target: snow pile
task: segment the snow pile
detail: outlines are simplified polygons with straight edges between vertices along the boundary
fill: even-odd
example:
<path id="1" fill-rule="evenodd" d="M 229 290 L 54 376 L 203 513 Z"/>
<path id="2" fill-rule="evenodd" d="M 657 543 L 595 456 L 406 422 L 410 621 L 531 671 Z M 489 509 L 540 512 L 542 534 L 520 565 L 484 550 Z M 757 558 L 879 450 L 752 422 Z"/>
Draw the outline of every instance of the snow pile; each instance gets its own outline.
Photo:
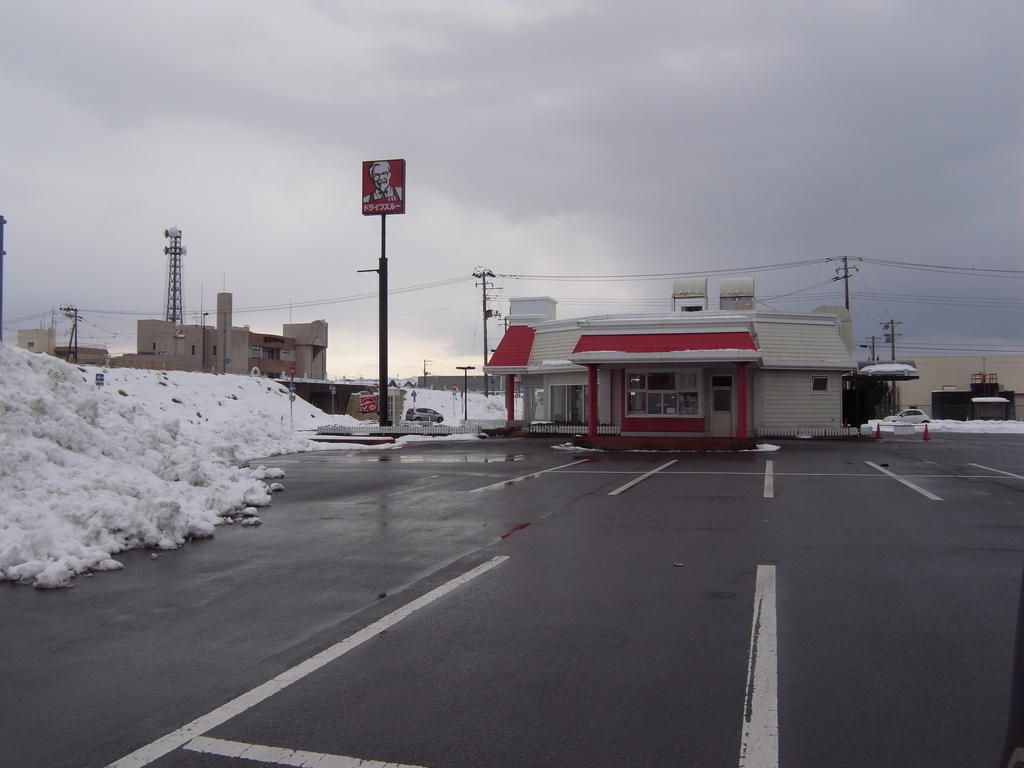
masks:
<path id="1" fill-rule="evenodd" d="M 114 369 L 104 371 L 108 385 L 97 387 L 94 369 L 66 364 L 58 359 L 0 344 L 0 556 L 0 578 L 46 587 L 65 586 L 76 573 L 121 568 L 111 555 L 134 547 L 175 548 L 191 538 L 212 536 L 216 525 L 240 518 L 255 518 L 254 509 L 271 503 L 265 479 L 282 476 L 280 470 L 240 468 L 238 462 L 252 456 L 313 449 L 316 445 L 292 432 L 282 414 L 288 414 L 287 393 L 277 394 L 278 385 L 244 377 Z M 307 404 L 294 401 L 296 413 L 310 420 Z M 194 386 L 183 385 L 189 376 L 196 377 Z"/>
<path id="2" fill-rule="evenodd" d="M 73 368 L 86 383 L 112 399 L 119 399 L 148 412 L 156 418 L 177 420 L 184 434 L 207 444 L 229 461 L 237 463 L 256 457 L 313 450 L 321 447 L 307 439 L 318 425 L 329 423 L 359 423 L 346 415 L 331 416 L 298 397 L 289 402 L 287 387 L 274 380 L 259 377 L 178 371 L 160 371 L 82 366 Z M 96 373 L 102 373 L 105 380 L 103 388 L 94 385 Z"/>
<path id="3" fill-rule="evenodd" d="M 413 388 L 405 390 L 404 408 L 421 407 L 431 408 L 442 414 L 445 424 L 457 425 L 462 423 L 464 409 L 470 422 L 479 421 L 506 421 L 506 408 L 503 394 L 497 394 L 486 397 L 481 393 L 469 392 L 468 403 L 464 406 L 461 389 L 457 393 L 446 390 L 436 390 Z M 517 411 L 521 414 L 521 401 L 517 399 L 516 403 Z M 416 393 L 415 402 L 412 397 L 412 392 Z"/>
<path id="4" fill-rule="evenodd" d="M 1005 421 L 983 420 L 960 421 L 956 420 L 931 420 L 928 425 L 930 433 L 998 434 L 1024 434 L 1024 421 Z M 880 420 L 871 420 L 861 427 L 861 434 L 873 434 L 879 425 L 882 432 L 895 432 L 898 426 L 903 430 L 913 426 L 915 431 L 923 433 L 925 428 L 924 424 L 913 425 L 905 423 Z"/>

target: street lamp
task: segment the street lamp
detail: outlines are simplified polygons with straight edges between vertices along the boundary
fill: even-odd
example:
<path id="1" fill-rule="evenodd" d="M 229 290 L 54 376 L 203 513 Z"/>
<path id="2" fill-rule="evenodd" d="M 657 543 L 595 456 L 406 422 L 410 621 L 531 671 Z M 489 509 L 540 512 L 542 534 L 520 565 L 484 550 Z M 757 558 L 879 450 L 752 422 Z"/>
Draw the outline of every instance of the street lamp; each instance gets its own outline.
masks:
<path id="1" fill-rule="evenodd" d="M 456 366 L 456 368 L 463 371 L 464 375 L 463 397 L 464 401 L 464 423 L 468 418 L 468 370 L 475 370 L 476 366 Z"/>
<path id="2" fill-rule="evenodd" d="M 206 346 L 205 319 L 211 313 L 207 312 L 202 312 L 201 316 L 202 332 L 202 352 L 201 369 L 204 373 L 206 370 L 205 366 L 206 362 Z"/>

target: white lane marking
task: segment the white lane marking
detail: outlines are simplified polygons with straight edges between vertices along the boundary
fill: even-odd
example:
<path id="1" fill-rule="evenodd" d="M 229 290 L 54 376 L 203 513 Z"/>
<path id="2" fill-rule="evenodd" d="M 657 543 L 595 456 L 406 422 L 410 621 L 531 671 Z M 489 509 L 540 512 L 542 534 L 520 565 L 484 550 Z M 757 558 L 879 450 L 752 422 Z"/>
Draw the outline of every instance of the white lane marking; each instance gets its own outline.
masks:
<path id="1" fill-rule="evenodd" d="M 974 463 L 970 463 L 971 467 L 972 466 L 978 467 L 985 470 L 995 472 L 1012 477 L 1019 479 L 1024 480 L 1024 476 L 1001 470 L 997 469 Z"/>
<path id="2" fill-rule="evenodd" d="M 297 766 L 301 768 L 424 768 L 419 766 L 389 762 L 383 762 L 331 754 L 253 744 L 200 736 L 183 745 L 185 749 L 196 752 L 287 766 Z"/>
<path id="3" fill-rule="evenodd" d="M 764 476 L 764 498 L 774 498 L 774 485 L 773 460 L 766 460 Z"/>
<path id="4" fill-rule="evenodd" d="M 107 768 L 141 768 L 247 710 L 347 653 L 420 609 L 504 562 L 509 556 L 497 556 L 436 588 L 344 639 L 264 683 L 151 743 L 108 765 Z"/>
<path id="5" fill-rule="evenodd" d="M 920 487 L 900 476 L 872 462 L 864 462 L 882 473 L 894 479 L 915 491 L 934 501 L 941 501 L 942 498 Z"/>
<path id="6" fill-rule="evenodd" d="M 620 494 L 643 481 L 649 477 L 678 462 L 678 459 L 674 459 L 650 471 L 645 473 L 616 489 L 607 495 L 614 496 Z"/>
<path id="7" fill-rule="evenodd" d="M 590 459 L 580 459 L 567 464 L 562 465 L 530 474 L 509 479 L 471 490 L 470 492 L 475 492 L 504 487 L 520 482 L 524 480 L 538 477 L 545 473 L 552 472 L 576 465 L 582 463 L 590 461 Z"/>
<path id="8" fill-rule="evenodd" d="M 779 768 L 778 715 L 778 696 L 776 586 L 775 565 L 759 565 L 757 569 L 752 626 L 739 760 L 739 768 Z"/>

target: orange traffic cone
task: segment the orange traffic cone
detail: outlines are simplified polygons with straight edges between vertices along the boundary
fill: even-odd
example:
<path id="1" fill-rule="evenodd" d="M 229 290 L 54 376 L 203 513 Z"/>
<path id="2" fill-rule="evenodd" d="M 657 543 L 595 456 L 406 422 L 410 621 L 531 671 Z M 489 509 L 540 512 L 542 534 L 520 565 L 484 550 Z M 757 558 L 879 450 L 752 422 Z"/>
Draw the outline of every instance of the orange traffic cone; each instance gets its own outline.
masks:
<path id="1" fill-rule="evenodd" d="M 880 426 L 880 422 L 876 422 L 876 428 L 874 436 L 874 439 L 881 439 L 882 435 Z"/>
<path id="2" fill-rule="evenodd" d="M 928 442 L 931 438 L 930 435 L 929 426 L 926 421 L 924 425 L 923 440 Z"/>

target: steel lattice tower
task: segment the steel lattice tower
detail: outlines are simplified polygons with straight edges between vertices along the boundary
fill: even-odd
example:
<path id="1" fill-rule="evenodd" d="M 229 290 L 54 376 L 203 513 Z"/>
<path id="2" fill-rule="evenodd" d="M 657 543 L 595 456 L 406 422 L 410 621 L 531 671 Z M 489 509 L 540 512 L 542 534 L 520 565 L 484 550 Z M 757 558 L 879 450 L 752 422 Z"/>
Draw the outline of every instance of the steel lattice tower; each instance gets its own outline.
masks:
<path id="1" fill-rule="evenodd" d="M 181 243 L 182 234 L 180 229 L 174 227 L 164 230 L 164 236 L 170 240 L 170 245 L 164 247 L 164 253 L 168 255 L 168 271 L 166 295 L 166 311 L 165 320 L 178 325 L 183 325 L 183 321 L 182 258 L 187 252 L 185 247 Z"/>

